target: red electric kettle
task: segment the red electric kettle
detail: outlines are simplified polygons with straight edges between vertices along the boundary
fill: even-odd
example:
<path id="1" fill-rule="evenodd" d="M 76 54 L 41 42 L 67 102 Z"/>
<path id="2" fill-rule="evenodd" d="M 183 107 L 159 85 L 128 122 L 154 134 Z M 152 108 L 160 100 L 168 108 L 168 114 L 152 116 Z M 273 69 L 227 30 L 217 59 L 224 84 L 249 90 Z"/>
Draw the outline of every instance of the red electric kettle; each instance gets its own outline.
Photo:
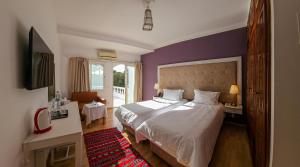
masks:
<path id="1" fill-rule="evenodd" d="M 34 132 L 35 134 L 39 134 L 47 132 L 50 130 L 51 130 L 51 115 L 47 108 L 39 108 L 36 112 L 34 118 Z"/>

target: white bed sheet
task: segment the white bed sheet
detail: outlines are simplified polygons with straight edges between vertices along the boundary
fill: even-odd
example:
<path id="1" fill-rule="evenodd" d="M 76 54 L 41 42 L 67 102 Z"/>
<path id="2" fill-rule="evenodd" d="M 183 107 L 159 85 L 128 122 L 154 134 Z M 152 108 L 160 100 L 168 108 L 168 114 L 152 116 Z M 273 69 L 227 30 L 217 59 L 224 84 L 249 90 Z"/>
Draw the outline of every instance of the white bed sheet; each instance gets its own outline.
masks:
<path id="1" fill-rule="evenodd" d="M 142 123 L 136 130 L 136 138 L 137 142 L 148 139 L 155 144 L 171 155 L 177 158 L 177 161 L 186 166 L 195 167 L 207 167 L 211 159 L 216 141 L 224 118 L 224 108 L 223 104 L 212 105 L 198 104 L 193 102 L 189 102 L 161 115 L 149 119 Z"/>
<path id="2" fill-rule="evenodd" d="M 154 116 L 157 116 L 173 109 L 187 102 L 187 100 L 183 99 L 180 101 L 167 100 L 167 99 L 155 97 L 153 100 L 144 101 L 135 103 L 128 104 L 120 106 L 115 112 L 115 115 L 121 123 L 126 125 L 134 129 L 135 129 L 139 126 L 146 120 Z"/>

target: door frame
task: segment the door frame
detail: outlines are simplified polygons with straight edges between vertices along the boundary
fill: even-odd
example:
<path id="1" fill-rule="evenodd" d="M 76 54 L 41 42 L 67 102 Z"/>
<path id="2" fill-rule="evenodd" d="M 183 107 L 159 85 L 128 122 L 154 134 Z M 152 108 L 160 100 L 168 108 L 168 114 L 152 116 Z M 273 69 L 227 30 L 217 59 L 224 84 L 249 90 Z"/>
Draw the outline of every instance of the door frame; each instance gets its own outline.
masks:
<path id="1" fill-rule="evenodd" d="M 265 99 L 263 103 L 265 107 L 264 113 L 265 115 L 264 123 L 265 127 L 265 134 L 264 140 L 265 146 L 260 149 L 261 150 L 263 149 L 265 154 L 258 159 L 263 159 L 263 165 L 258 162 L 256 156 L 257 151 L 256 149 L 256 145 L 251 146 L 252 156 L 253 154 L 254 165 L 270 166 L 271 161 L 270 163 L 271 153 L 271 99 L 271 95 L 272 91 L 271 86 L 272 86 L 271 81 L 272 81 L 271 72 L 272 67 L 271 58 L 272 51 L 271 48 L 271 10 L 273 10 L 271 7 L 271 0 L 251 0 L 251 4 L 249 12 L 248 23 L 248 51 L 247 55 L 249 54 L 249 49 L 251 45 L 256 39 L 250 38 L 256 30 L 255 31 L 251 31 L 253 27 L 251 27 L 255 24 L 251 21 L 250 16 L 256 22 L 258 18 L 258 13 L 259 9 L 265 10 L 265 24 L 263 28 L 265 31 L 265 48 L 264 53 L 266 57 L 265 60 L 265 70 L 264 74 L 265 80 L 265 87 L 264 91 Z M 251 128 L 250 123 L 257 125 L 256 124 L 257 117 L 255 115 L 255 121 L 251 121 L 251 123 L 247 117 L 248 129 L 248 133 L 251 134 Z M 248 85 L 247 84 L 247 89 L 246 96 L 248 99 Z M 257 142 L 256 136 L 254 140 L 256 144 Z M 249 76 L 247 76 L 247 81 L 248 83 Z M 247 114 L 249 112 L 247 105 Z M 251 65 L 251 69 L 256 67 L 252 66 Z M 250 57 L 247 56 L 247 60 Z M 248 61 L 247 63 L 247 69 L 248 67 Z M 248 74 L 248 68 L 247 71 Z M 254 93 L 256 92 L 251 92 Z"/>
<path id="2" fill-rule="evenodd" d="M 127 104 L 128 100 L 127 94 L 128 82 L 128 71 L 127 66 L 130 66 L 135 67 L 135 63 L 125 62 L 119 61 L 115 61 L 113 62 L 112 63 L 112 71 L 113 73 L 113 68 L 118 65 L 125 65 L 125 72 L 124 70 L 125 76 L 125 82 L 124 80 L 125 84 L 125 104 Z M 112 107 L 114 107 L 114 98 L 112 95 Z M 112 84 L 112 92 L 111 92 L 113 96 L 113 90 L 114 92 L 113 88 L 114 84 L 113 86 L 113 81 Z M 114 77 L 113 78 L 114 80 Z"/>

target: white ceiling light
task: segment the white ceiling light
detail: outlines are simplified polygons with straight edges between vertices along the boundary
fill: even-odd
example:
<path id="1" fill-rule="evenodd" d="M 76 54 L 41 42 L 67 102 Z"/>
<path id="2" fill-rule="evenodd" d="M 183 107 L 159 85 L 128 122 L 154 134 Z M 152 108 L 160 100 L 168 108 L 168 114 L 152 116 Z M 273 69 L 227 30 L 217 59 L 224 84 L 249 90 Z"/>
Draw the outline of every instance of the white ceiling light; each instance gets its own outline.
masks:
<path id="1" fill-rule="evenodd" d="M 143 30 L 146 31 L 151 31 L 153 28 L 153 22 L 152 13 L 150 8 L 150 4 L 152 0 L 145 0 L 146 7 L 145 12 L 144 19 Z"/>

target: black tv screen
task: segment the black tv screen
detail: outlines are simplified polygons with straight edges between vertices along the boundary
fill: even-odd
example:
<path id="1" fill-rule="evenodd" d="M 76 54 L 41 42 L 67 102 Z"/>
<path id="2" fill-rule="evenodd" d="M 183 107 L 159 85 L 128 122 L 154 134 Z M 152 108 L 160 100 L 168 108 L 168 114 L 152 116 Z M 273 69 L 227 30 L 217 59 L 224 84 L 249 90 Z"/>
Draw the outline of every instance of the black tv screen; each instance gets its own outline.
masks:
<path id="1" fill-rule="evenodd" d="M 29 53 L 27 63 L 27 70 L 26 84 L 26 88 L 30 90 L 51 86 L 54 84 L 54 55 L 40 36 L 34 28 L 32 27 L 29 34 Z"/>

